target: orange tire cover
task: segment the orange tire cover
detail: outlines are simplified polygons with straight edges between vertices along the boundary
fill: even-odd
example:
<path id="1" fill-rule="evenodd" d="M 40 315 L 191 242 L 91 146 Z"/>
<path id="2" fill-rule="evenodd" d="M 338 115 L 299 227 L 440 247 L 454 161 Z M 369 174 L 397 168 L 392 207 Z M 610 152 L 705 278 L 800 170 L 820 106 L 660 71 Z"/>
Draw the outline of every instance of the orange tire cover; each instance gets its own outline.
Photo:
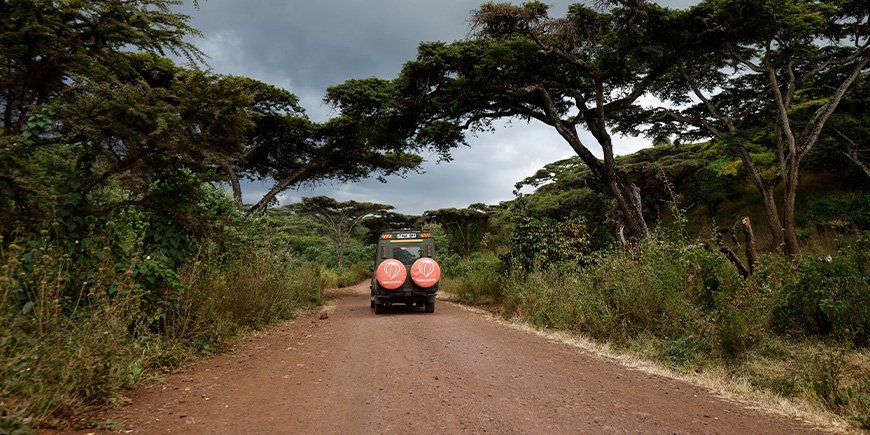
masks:
<path id="1" fill-rule="evenodd" d="M 376 277 L 379 284 L 386 289 L 393 290 L 402 286 L 407 278 L 407 271 L 404 265 L 399 261 L 395 259 L 387 259 L 379 265 L 376 271 Z"/>
<path id="2" fill-rule="evenodd" d="M 440 267 L 436 261 L 431 258 L 425 258 L 425 257 L 417 260 L 411 267 L 411 276 L 413 281 L 420 287 L 427 288 L 434 286 L 440 279 Z"/>

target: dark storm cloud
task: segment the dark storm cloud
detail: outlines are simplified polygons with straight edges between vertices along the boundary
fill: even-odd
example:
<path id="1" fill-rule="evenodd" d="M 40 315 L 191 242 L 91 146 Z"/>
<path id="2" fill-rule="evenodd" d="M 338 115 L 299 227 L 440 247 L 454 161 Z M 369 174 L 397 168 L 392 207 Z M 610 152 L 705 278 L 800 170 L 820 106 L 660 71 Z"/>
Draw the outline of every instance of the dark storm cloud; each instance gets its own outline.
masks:
<path id="1" fill-rule="evenodd" d="M 392 78 L 398 73 L 403 63 L 414 58 L 420 41 L 453 41 L 467 36 L 469 13 L 483 1 L 455 0 L 328 0 L 306 1 L 256 0 L 201 0 L 199 11 L 186 3 L 181 9 L 192 16 L 192 24 L 204 33 L 204 37 L 193 41 L 210 57 L 208 64 L 217 73 L 249 76 L 285 88 L 299 96 L 312 120 L 323 121 L 333 114 L 321 103 L 326 88 L 352 78 L 377 77 Z M 511 198 L 514 183 L 531 174 L 546 163 L 572 155 L 570 148 L 550 128 L 536 124 L 514 123 L 510 128 L 500 128 L 494 133 L 470 139 L 471 147 L 457 150 L 451 163 L 435 165 L 433 157 L 424 165 L 425 175 L 411 174 L 406 178 L 393 177 L 385 184 L 372 180 L 351 184 L 330 184 L 288 191 L 279 196 L 283 205 L 303 196 L 325 194 L 344 200 L 376 201 L 396 205 L 399 211 L 413 213 L 444 207 L 462 207 L 475 202 L 494 203 Z M 244 183 L 245 202 L 255 202 L 270 187 L 263 183 Z M 617 153 L 632 152 L 646 143 L 638 138 L 616 138 Z M 571 1 L 550 1 L 552 16 L 563 15 Z M 695 1 L 675 0 L 664 4 L 684 8 Z M 595 142 L 586 135 L 586 143 L 595 151 Z"/>

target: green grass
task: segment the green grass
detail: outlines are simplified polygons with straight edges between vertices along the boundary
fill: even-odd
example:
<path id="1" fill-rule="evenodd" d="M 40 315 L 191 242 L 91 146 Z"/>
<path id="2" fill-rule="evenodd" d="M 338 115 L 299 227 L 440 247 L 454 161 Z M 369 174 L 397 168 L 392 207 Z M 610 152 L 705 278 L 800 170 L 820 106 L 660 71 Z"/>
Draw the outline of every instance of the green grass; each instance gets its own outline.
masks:
<path id="1" fill-rule="evenodd" d="M 439 290 L 449 294 L 458 302 L 476 305 L 487 305 L 499 302 L 502 297 L 502 277 L 499 272 L 499 260 L 493 253 L 475 253 L 469 258 L 463 259 L 456 256 L 447 257 L 442 260 L 441 264 L 444 275 Z"/>
<path id="2" fill-rule="evenodd" d="M 370 264 L 363 262 L 358 262 L 342 269 L 311 265 L 318 268 L 320 274 L 319 278 L 323 288 L 337 288 L 351 286 L 359 283 L 371 277 Z"/>

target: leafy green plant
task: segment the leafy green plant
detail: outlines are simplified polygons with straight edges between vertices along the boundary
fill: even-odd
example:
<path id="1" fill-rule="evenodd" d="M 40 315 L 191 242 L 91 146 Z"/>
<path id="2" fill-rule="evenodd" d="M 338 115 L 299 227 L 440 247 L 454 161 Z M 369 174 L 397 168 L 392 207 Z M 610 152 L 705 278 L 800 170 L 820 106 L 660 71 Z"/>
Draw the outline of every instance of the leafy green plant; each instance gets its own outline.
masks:
<path id="1" fill-rule="evenodd" d="M 866 251 L 868 243 L 866 237 L 860 238 L 854 247 L 824 258 L 803 257 L 795 264 L 793 273 L 789 274 L 782 289 L 778 295 L 773 317 L 775 328 L 784 333 L 803 335 L 828 336 L 843 340 L 849 340 L 858 345 L 866 345 L 870 339 L 870 281 Z"/>
<path id="2" fill-rule="evenodd" d="M 844 383 L 844 375 L 847 369 L 846 354 L 843 349 L 831 349 L 813 355 L 806 376 L 813 391 L 826 407 L 855 421 L 865 429 L 870 429 L 870 381 L 865 377 L 850 385 Z"/>
<path id="3" fill-rule="evenodd" d="M 447 258 L 453 261 L 441 262 L 442 270 L 449 272 L 441 282 L 441 290 L 454 296 L 461 302 L 474 305 L 499 303 L 502 299 L 502 289 L 503 281 L 499 272 L 499 260 L 494 255 L 476 252 L 469 257 L 461 260 L 458 256 Z"/>

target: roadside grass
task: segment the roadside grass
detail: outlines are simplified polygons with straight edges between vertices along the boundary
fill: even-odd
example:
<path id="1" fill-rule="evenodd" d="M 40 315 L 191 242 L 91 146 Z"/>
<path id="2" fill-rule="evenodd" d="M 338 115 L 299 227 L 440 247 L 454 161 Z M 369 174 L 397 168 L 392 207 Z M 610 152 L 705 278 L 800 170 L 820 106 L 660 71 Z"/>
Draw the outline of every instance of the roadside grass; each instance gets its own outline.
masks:
<path id="1" fill-rule="evenodd" d="M 867 235 L 857 235 L 832 242 L 838 249 L 829 257 L 804 256 L 791 263 L 776 254 L 762 255 L 759 270 L 745 281 L 719 253 L 658 233 L 635 251 L 615 250 L 592 254 L 582 262 L 583 266 L 560 265 L 522 275 L 498 276 L 489 273 L 492 259 L 485 256 L 462 260 L 442 288 L 460 302 L 475 305 L 497 304 L 501 317 L 525 323 L 544 331 L 561 331 L 605 344 L 609 350 L 653 362 L 667 371 L 692 378 L 704 373 L 704 384 L 743 400 L 748 400 L 818 424 L 836 426 L 845 420 L 855 428 L 870 429 L 870 352 L 867 347 L 870 324 L 870 269 Z"/>
<path id="2" fill-rule="evenodd" d="M 358 283 L 371 277 L 371 273 L 369 269 L 370 263 L 358 262 L 342 269 L 319 266 L 320 281 L 323 288 L 337 288 L 350 286 Z"/>
<path id="3" fill-rule="evenodd" d="M 82 285 L 71 293 L 68 283 L 77 265 L 49 250 L 38 252 L 12 244 L 0 254 L 0 433 L 29 432 L 28 427 L 60 427 L 91 407 L 113 406 L 124 399 L 117 393 L 124 387 L 164 371 L 173 371 L 198 356 L 222 351 L 237 337 L 248 331 L 265 327 L 273 322 L 294 317 L 299 310 L 320 304 L 322 297 L 320 267 L 258 250 L 228 261 L 200 256 L 179 269 L 176 283 L 146 290 L 136 278 L 137 265 L 149 261 L 145 258 L 135 258 L 124 268 L 111 267 L 121 262 L 107 256 L 104 267 L 86 270 L 87 276 L 76 276 Z"/>
<path id="4" fill-rule="evenodd" d="M 475 252 L 471 257 L 463 259 L 457 256 L 453 256 L 443 259 L 441 263 L 443 276 L 439 290 L 450 295 L 452 299 L 458 302 L 475 305 L 485 305 L 499 303 L 502 298 L 502 279 L 499 273 L 499 260 L 495 254 Z"/>

